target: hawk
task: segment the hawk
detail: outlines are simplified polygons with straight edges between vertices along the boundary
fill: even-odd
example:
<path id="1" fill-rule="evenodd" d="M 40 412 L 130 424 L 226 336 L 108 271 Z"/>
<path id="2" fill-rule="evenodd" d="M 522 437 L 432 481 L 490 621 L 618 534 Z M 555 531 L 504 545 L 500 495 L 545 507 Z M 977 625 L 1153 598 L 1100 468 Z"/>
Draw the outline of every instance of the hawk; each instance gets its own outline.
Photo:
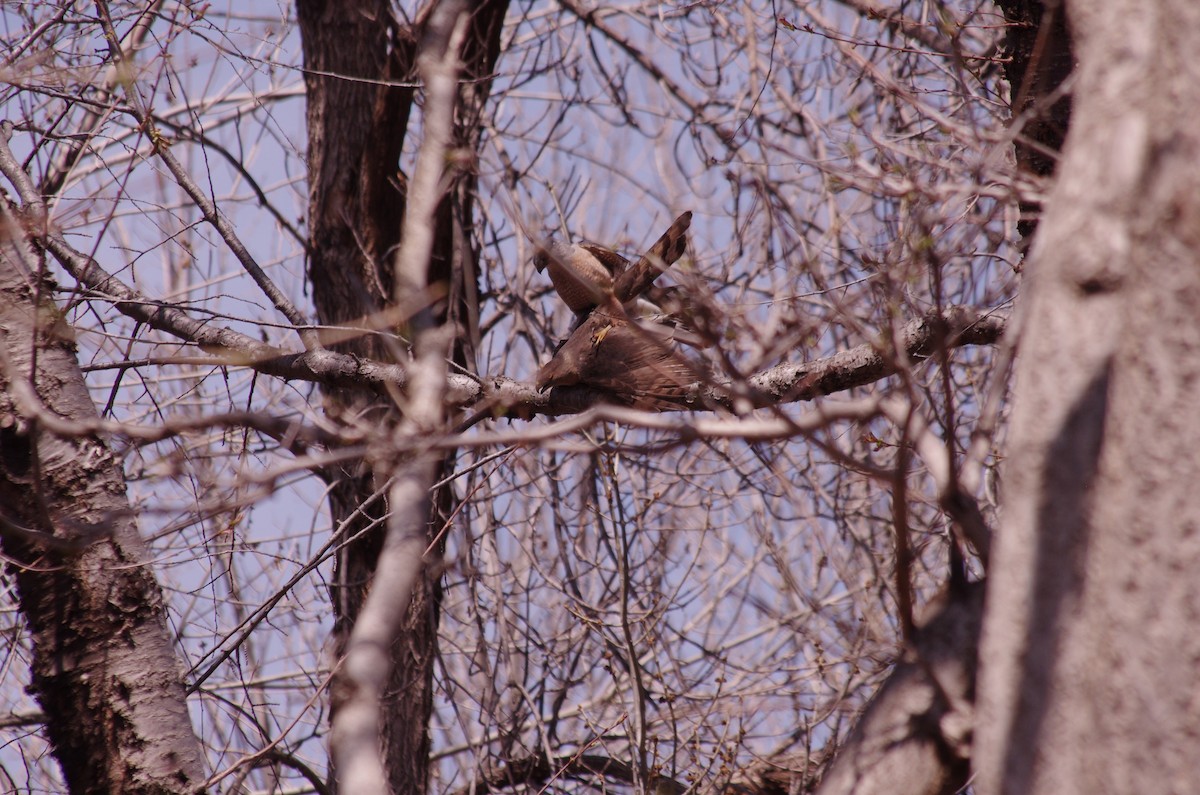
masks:
<path id="1" fill-rule="evenodd" d="M 652 289 L 653 281 L 683 254 L 692 213 L 684 213 L 641 259 L 633 265 L 616 253 L 598 246 L 548 242 L 535 258 L 535 267 L 548 270 L 559 296 L 581 318 L 569 338 L 537 375 L 538 390 L 559 386 L 580 385 L 608 392 L 621 401 L 640 408 L 659 408 L 679 405 L 686 397 L 690 386 L 701 379 L 697 367 L 679 352 L 676 342 L 697 343 L 693 334 L 659 316 L 645 318 L 637 306 L 642 295 Z"/>
<path id="2" fill-rule="evenodd" d="M 553 285 L 560 298 L 577 315 L 585 313 L 602 302 L 605 296 L 611 292 L 615 277 L 619 276 L 629 265 L 628 260 L 610 249 L 590 244 L 571 244 L 551 239 L 534 256 L 534 265 L 539 272 L 548 271 Z"/>

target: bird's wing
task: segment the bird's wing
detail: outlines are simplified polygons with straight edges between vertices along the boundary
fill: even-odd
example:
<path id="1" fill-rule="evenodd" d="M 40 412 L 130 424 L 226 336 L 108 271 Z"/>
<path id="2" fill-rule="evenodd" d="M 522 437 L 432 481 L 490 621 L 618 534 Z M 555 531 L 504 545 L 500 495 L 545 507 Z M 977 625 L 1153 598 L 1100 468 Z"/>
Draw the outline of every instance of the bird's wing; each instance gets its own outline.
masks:
<path id="1" fill-rule="evenodd" d="M 588 243 L 581 243 L 578 247 L 594 256 L 607 269 L 614 279 L 622 273 L 629 266 L 629 261 L 618 253 L 606 247 Z"/>
<path id="2" fill-rule="evenodd" d="M 578 382 L 612 392 L 637 406 L 652 408 L 665 404 L 677 405 L 686 394 L 689 386 L 700 379 L 695 367 L 675 350 L 670 340 L 670 329 L 649 322 L 645 325 L 658 328 L 647 329 L 618 320 L 602 328 L 593 335 L 595 351 L 583 364 Z"/>
<path id="3" fill-rule="evenodd" d="M 637 329 L 651 339 L 657 341 L 661 344 L 680 343 L 696 348 L 708 348 L 711 343 L 699 334 L 685 326 L 675 316 L 660 314 L 640 317 L 636 320 Z"/>

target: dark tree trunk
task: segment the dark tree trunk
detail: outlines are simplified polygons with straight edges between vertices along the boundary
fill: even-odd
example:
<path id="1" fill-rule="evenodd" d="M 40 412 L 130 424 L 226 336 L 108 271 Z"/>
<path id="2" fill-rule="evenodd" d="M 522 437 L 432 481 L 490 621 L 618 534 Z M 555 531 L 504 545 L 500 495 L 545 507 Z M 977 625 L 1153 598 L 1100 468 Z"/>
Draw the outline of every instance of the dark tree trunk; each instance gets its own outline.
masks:
<path id="1" fill-rule="evenodd" d="M 37 274 L 36 255 L 23 239 L 8 237 L 0 243 L 0 530 L 7 567 L 16 582 L 20 608 L 29 626 L 33 643 L 32 682 L 45 716 L 46 731 L 71 793 L 189 793 L 199 791 L 204 781 L 201 749 L 190 724 L 180 662 L 174 651 L 160 592 L 128 502 L 122 466 L 102 440 L 85 429 L 98 418 L 76 359 L 72 331 L 52 302 L 37 293 L 50 290 Z"/>
<path id="2" fill-rule="evenodd" d="M 392 255 L 399 241 L 405 204 L 406 177 L 400 171 L 400 155 L 417 90 L 382 83 L 412 83 L 427 10 L 409 27 L 393 21 L 388 2 L 300 0 L 297 5 L 303 44 L 308 98 L 310 273 L 319 322 L 330 325 L 353 325 L 393 305 Z M 390 782 L 394 792 L 417 793 L 427 788 L 433 662 L 436 645 L 440 583 L 428 576 L 414 590 L 405 626 L 393 649 L 394 666 L 383 734 Z M 428 282 L 445 284 L 447 299 L 435 307 L 434 323 L 452 323 L 465 331 L 454 343 L 455 363 L 474 371 L 474 344 L 478 331 L 478 255 L 472 233 L 476 177 L 465 170 L 456 174 L 438 212 Z M 367 461 L 339 472 L 331 490 L 331 514 L 343 539 L 354 539 L 338 554 L 333 595 L 339 649 L 360 610 L 380 552 L 386 508 L 381 497 L 371 499 L 381 487 Z M 453 146 L 474 154 L 483 135 L 480 121 L 490 89 L 490 76 L 500 49 L 500 33 L 508 3 L 495 2 L 476 5 L 462 55 L 463 69 Z M 397 420 L 393 402 L 368 394 L 329 390 L 327 400 L 330 414 L 385 429 Z M 368 334 L 335 343 L 338 349 L 361 356 L 404 363 L 409 353 L 399 340 Z M 434 495 L 429 531 L 431 542 L 436 539 L 455 506 L 453 491 L 447 486 Z M 448 472 L 455 460 L 450 455 L 443 465 Z"/>
<path id="3" fill-rule="evenodd" d="M 854 729 L 825 773 L 817 795 L 953 795 L 964 790 L 970 779 L 970 746 L 977 652 L 984 586 L 980 583 L 952 582 L 945 593 L 928 606 L 926 619 L 920 621 L 912 643 L 859 719 Z"/>
<path id="4" fill-rule="evenodd" d="M 1075 66 L 1074 50 L 1062 0 L 997 0 L 1008 24 L 1005 46 L 1007 61 L 1004 71 L 1010 86 L 1011 111 L 1014 122 L 1020 125 L 1020 133 L 1015 140 L 1015 152 L 1019 168 L 1039 176 L 1048 177 L 1054 173 L 1070 122 L 1071 96 L 1060 91 Z M 1027 248 L 1036 229 L 1042 208 L 1039 202 L 1021 201 L 1019 208 L 1022 215 L 1017 228 Z"/>

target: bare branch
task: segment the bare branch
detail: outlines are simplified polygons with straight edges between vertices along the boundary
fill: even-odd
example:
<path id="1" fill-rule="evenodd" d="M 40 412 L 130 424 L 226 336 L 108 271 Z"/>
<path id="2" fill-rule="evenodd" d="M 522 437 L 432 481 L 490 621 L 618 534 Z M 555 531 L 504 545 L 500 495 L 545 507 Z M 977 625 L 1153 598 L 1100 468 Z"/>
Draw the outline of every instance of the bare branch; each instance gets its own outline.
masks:
<path id="1" fill-rule="evenodd" d="M 439 458 L 426 449 L 409 456 L 396 467 L 388 494 L 389 514 L 385 539 L 377 561 L 370 590 L 348 638 L 331 734 L 332 750 L 342 789 L 348 792 L 383 795 L 390 791 L 380 743 L 381 708 L 392 665 L 391 650 L 400 631 L 414 587 L 424 568 L 431 495 Z M 397 296 L 425 290 L 432 243 L 433 216 L 442 193 L 440 189 L 457 89 L 458 58 L 467 25 L 466 3 L 458 0 L 439 3 L 430 16 L 418 64 L 426 85 L 425 129 L 396 265 Z M 397 435 L 427 433 L 443 423 L 446 358 L 452 330 L 432 326 L 432 316 L 418 314 L 412 378 Z"/>
<path id="2" fill-rule="evenodd" d="M 843 4 L 872 19 L 882 20 L 888 29 L 898 35 L 903 36 L 927 47 L 935 53 L 947 55 L 953 53 L 953 42 L 944 32 L 935 25 L 923 24 L 909 17 L 900 9 L 885 6 L 872 0 L 838 0 Z"/>
<path id="3" fill-rule="evenodd" d="M 303 315 L 273 282 L 249 252 L 226 217 L 219 211 L 215 203 L 195 182 L 187 171 L 171 152 L 167 140 L 158 129 L 131 76 L 125 85 L 125 93 L 133 113 L 146 132 L 155 152 L 167 167 L 178 184 L 196 204 L 206 221 L 214 227 L 248 273 L 281 314 L 295 327 L 306 350 L 312 351 L 321 348 L 321 343 Z M 110 55 L 117 68 L 129 67 L 125 53 L 121 49 L 111 18 L 106 0 L 96 0 L 96 6 L 110 49 Z"/>
<path id="4" fill-rule="evenodd" d="M 548 760 L 544 755 L 509 760 L 482 775 L 469 785 L 453 792 L 452 795 L 486 795 L 519 786 L 542 787 L 567 778 L 592 783 L 599 779 L 621 784 L 632 785 L 647 778 L 645 773 L 640 774 L 629 764 L 619 760 L 592 754 L 559 755 Z M 647 790 L 663 795 L 679 795 L 688 789 L 683 783 L 658 775 L 653 777 Z"/>

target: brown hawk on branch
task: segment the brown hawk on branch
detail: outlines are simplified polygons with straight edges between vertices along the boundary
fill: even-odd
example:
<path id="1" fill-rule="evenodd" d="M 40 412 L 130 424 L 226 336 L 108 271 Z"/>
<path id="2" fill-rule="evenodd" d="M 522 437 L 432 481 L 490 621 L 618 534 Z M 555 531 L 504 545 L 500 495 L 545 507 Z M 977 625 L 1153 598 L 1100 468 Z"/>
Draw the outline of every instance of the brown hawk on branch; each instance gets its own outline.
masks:
<path id="1" fill-rule="evenodd" d="M 556 354 L 538 373 L 537 386 L 541 390 L 557 386 L 583 385 L 610 393 L 623 402 L 646 409 L 685 404 L 690 386 L 699 380 L 698 368 L 678 351 L 676 342 L 696 343 L 692 334 L 657 317 L 646 318 L 635 308 L 639 298 L 650 288 L 657 277 L 684 254 L 691 212 L 681 215 L 647 253 L 631 266 L 626 259 L 602 247 L 548 243 L 535 259 L 535 265 L 548 270 L 559 296 L 576 313 L 588 312 Z"/>

